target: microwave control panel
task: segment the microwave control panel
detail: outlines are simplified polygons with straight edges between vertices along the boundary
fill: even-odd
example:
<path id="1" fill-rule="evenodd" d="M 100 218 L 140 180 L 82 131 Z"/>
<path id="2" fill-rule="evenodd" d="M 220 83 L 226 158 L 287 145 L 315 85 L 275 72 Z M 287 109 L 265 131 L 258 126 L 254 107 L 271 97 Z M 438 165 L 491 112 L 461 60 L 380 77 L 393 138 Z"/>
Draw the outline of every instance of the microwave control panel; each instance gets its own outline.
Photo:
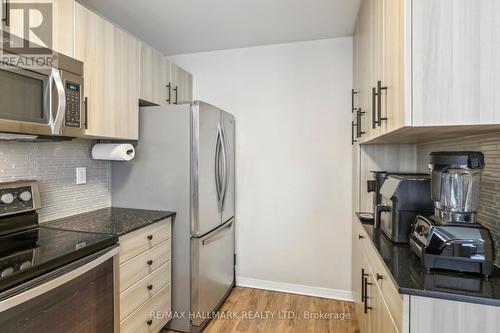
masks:
<path id="1" fill-rule="evenodd" d="M 66 127 L 70 127 L 81 128 L 81 102 L 80 104 L 81 98 L 81 93 L 80 84 L 70 82 L 66 81 L 65 89 L 66 97 L 66 102 L 65 125 Z"/>

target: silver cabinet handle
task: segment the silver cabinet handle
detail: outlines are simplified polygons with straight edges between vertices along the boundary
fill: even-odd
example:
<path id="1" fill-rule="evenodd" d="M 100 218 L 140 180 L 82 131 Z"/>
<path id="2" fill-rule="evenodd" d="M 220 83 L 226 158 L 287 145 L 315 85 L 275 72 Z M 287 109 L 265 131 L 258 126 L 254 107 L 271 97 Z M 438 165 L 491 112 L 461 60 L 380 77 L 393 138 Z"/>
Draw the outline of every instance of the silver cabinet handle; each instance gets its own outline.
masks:
<path id="1" fill-rule="evenodd" d="M 58 97 L 58 106 L 56 116 L 54 121 L 52 115 L 52 104 L 50 107 L 50 112 L 51 116 L 49 122 L 50 128 L 51 126 L 52 134 L 60 134 L 61 127 L 63 122 L 66 110 L 66 99 L 64 87 L 60 74 L 59 70 L 52 68 L 50 76 L 50 80 L 54 82 Z"/>
<path id="2" fill-rule="evenodd" d="M 201 244 L 206 245 L 215 241 L 221 238 L 224 234 L 226 232 L 232 227 L 233 223 L 232 220 L 229 224 L 220 230 L 214 235 L 208 238 L 203 240 Z"/>

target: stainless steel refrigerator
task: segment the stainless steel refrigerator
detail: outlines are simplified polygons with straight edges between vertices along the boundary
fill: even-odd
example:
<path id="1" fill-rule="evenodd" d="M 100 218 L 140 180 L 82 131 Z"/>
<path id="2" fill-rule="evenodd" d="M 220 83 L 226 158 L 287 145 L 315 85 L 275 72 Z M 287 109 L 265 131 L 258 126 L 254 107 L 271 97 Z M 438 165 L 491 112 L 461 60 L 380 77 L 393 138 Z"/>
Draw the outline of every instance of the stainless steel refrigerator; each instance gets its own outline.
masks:
<path id="1" fill-rule="evenodd" d="M 130 162 L 112 162 L 112 206 L 177 211 L 172 227 L 172 310 L 176 313 L 168 326 L 176 331 L 197 332 L 206 324 L 206 313 L 213 311 L 220 306 L 234 285 L 235 247 L 234 241 L 235 215 L 235 121 L 232 115 L 206 103 L 197 101 L 190 104 L 140 108 L 140 131 L 135 158 Z"/>

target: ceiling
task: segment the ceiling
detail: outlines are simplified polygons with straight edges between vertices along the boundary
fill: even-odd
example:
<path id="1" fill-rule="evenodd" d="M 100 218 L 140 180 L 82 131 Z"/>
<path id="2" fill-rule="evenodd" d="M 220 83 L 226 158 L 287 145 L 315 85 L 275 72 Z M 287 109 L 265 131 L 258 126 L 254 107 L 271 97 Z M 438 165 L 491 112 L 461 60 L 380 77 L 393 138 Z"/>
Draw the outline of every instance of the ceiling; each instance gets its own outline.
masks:
<path id="1" fill-rule="evenodd" d="M 352 35 L 360 0 L 78 0 L 87 6 L 102 14 L 157 49 L 168 55 L 236 48 L 339 37 Z"/>

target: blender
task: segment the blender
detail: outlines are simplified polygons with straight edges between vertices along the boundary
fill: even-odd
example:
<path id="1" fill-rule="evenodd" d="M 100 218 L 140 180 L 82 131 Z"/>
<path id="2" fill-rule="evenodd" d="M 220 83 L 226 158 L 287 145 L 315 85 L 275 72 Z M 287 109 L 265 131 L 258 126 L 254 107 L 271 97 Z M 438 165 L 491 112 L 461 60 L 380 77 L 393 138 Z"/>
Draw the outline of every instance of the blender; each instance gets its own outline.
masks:
<path id="1" fill-rule="evenodd" d="M 431 188 L 431 194 L 434 205 L 434 215 L 429 217 L 417 216 L 410 235 L 410 250 L 417 255 L 427 270 L 436 269 L 441 269 L 465 272 L 479 273 L 488 276 L 492 274 L 494 258 L 493 242 L 489 230 L 477 222 L 477 216 L 481 175 L 484 168 L 484 155 L 480 152 L 461 151 L 463 152 L 434 152 L 430 154 Z"/>

